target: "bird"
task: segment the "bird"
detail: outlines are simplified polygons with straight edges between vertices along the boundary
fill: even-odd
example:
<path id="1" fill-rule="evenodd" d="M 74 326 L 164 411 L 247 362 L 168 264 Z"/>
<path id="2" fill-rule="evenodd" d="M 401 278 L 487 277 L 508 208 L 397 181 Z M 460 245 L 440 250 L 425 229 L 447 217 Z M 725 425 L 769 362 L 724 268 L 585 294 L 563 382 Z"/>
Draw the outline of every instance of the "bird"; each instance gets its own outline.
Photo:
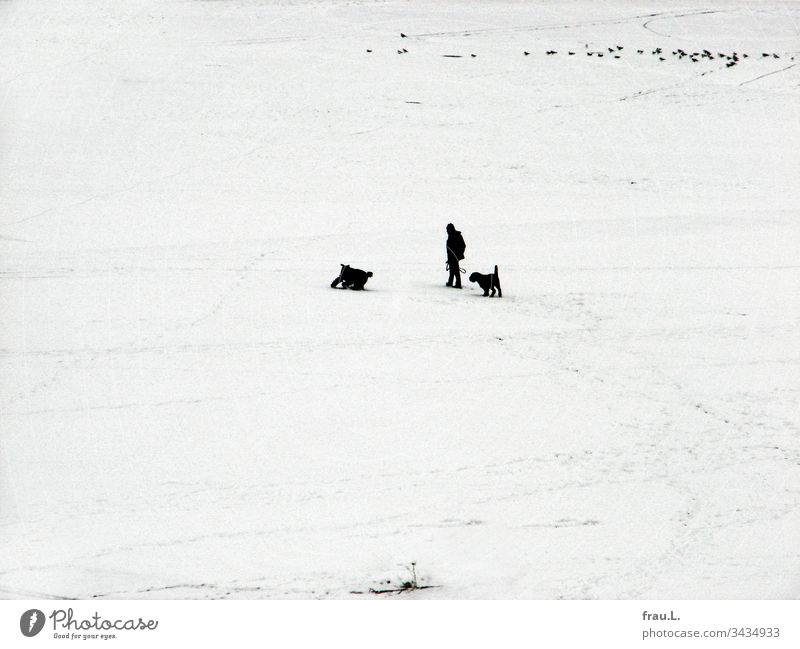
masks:
<path id="1" fill-rule="evenodd" d="M 638 54 L 642 54 L 644 53 L 643 50 L 640 49 L 638 50 L 637 51 Z"/>
<path id="2" fill-rule="evenodd" d="M 367 53 L 371 53 L 372 51 L 371 49 L 367 49 L 366 51 Z"/>
<path id="3" fill-rule="evenodd" d="M 665 61 L 666 59 L 662 57 L 659 57 L 660 62 L 661 61 Z"/>
<path id="4" fill-rule="evenodd" d="M 571 56 L 575 54 L 575 52 L 569 51 L 568 54 L 569 55 Z"/>
<path id="5" fill-rule="evenodd" d="M 613 53 L 614 51 L 614 49 L 610 47 L 609 46 L 608 51 L 609 53 Z"/>
<path id="6" fill-rule="evenodd" d="M 777 59 L 780 58 L 778 54 L 774 53 L 773 54 L 773 58 Z"/>
<path id="7" fill-rule="evenodd" d="M 477 57 L 476 56 L 476 54 L 472 53 L 469 55 L 473 58 Z"/>
<path id="8" fill-rule="evenodd" d="M 399 54 L 403 54 L 403 50 L 402 49 L 398 49 L 397 52 Z"/>
<path id="9" fill-rule="evenodd" d="M 527 56 L 531 53 L 527 51 L 524 51 L 524 55 Z"/>
<path id="10" fill-rule="evenodd" d="M 616 46 L 617 50 L 621 50 L 624 49 L 623 46 L 620 46 L 618 45 Z"/>
<path id="11" fill-rule="evenodd" d="M 407 53 L 408 51 L 407 49 L 403 48 L 402 47 L 402 51 L 403 53 Z"/>
<path id="12" fill-rule="evenodd" d="M 619 59 L 622 58 L 618 55 L 615 55 L 614 57 L 615 59 Z"/>
<path id="13" fill-rule="evenodd" d="M 401 38 L 407 38 L 407 35 L 401 32 L 400 35 Z"/>

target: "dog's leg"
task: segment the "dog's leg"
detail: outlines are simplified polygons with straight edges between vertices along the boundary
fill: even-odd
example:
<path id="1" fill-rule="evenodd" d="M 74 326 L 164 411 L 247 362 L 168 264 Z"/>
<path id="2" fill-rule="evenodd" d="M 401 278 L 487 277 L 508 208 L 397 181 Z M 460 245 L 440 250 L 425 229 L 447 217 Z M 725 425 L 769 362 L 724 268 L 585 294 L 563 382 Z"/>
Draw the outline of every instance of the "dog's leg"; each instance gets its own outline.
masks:
<path id="1" fill-rule="evenodd" d="M 337 276 L 333 281 L 330 286 L 332 287 L 330 288 L 336 288 L 337 284 L 340 282 L 341 278 L 340 276 Z"/>

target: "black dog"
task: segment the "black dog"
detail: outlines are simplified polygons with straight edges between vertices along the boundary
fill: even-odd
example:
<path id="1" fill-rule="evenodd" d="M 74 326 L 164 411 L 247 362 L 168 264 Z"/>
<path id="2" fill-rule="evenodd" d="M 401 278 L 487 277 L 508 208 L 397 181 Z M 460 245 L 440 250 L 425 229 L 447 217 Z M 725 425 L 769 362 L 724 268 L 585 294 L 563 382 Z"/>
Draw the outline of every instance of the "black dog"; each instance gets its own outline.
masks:
<path id="1" fill-rule="evenodd" d="M 484 296 L 489 296 L 491 290 L 491 296 L 494 297 L 496 288 L 499 297 L 502 297 L 502 292 L 499 280 L 498 267 L 495 265 L 493 274 L 484 274 L 473 272 L 469 277 L 470 282 L 477 282 L 484 292 Z"/>
<path id="2" fill-rule="evenodd" d="M 368 278 L 373 276 L 373 272 L 366 272 L 360 269 L 353 268 L 348 265 L 341 264 L 341 271 L 338 277 L 333 280 L 331 287 L 335 289 L 340 282 L 343 289 L 350 288 L 354 290 L 363 290 Z"/>

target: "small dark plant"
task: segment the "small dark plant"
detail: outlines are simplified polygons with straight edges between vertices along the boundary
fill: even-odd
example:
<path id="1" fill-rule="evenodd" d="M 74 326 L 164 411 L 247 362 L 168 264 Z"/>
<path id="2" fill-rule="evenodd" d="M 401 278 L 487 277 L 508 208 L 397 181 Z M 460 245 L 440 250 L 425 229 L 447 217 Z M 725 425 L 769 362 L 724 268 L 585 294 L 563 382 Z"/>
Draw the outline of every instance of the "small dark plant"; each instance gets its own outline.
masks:
<path id="1" fill-rule="evenodd" d="M 418 580 L 416 572 L 416 562 L 412 562 L 408 567 L 409 575 L 395 586 L 390 579 L 380 583 L 386 585 L 386 588 L 370 588 L 368 593 L 373 594 L 396 594 L 431 588 L 436 588 L 439 586 L 429 585 L 421 585 Z M 365 594 L 360 591 L 350 591 L 354 594 Z"/>
<path id="2" fill-rule="evenodd" d="M 409 574 L 406 579 L 400 581 L 399 585 L 393 588 L 379 589 L 370 588 L 369 592 L 375 594 L 394 594 L 439 587 L 431 585 L 421 585 L 418 581 L 416 570 L 416 562 L 411 562 L 410 566 L 408 566 Z M 386 584 L 391 584 L 391 580 L 387 580 Z"/>

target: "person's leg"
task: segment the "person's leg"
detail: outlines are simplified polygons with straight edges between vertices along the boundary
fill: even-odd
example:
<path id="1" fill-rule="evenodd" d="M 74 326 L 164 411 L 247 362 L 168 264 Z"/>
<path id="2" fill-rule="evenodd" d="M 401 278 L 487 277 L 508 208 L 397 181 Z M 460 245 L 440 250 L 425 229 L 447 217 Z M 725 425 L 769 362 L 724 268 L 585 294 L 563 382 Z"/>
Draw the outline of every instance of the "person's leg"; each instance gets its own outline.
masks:
<path id="1" fill-rule="evenodd" d="M 449 277 L 446 286 L 452 287 L 453 286 L 454 276 L 454 265 L 457 267 L 457 263 L 453 264 L 455 263 L 453 261 L 449 261 L 448 263 L 449 273 Z"/>
<path id="2" fill-rule="evenodd" d="M 456 262 L 451 262 L 451 273 L 453 273 L 455 277 L 455 288 L 461 288 L 461 276 L 460 269 L 458 261 L 454 261 Z"/>

